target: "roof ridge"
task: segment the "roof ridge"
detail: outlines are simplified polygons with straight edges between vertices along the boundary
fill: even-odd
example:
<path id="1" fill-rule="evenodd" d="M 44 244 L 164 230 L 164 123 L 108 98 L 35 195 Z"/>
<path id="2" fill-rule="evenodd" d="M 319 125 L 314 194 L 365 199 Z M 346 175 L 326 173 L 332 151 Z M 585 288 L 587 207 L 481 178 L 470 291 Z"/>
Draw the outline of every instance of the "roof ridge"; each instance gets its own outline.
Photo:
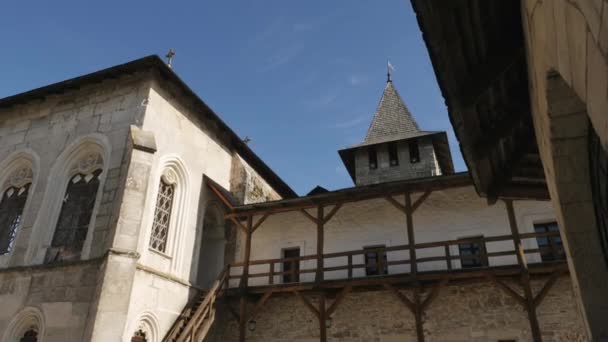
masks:
<path id="1" fill-rule="evenodd" d="M 364 143 L 371 143 L 377 140 L 382 140 L 384 137 L 394 135 L 401 135 L 405 137 L 419 133 L 420 129 L 416 121 L 403 100 L 394 86 L 392 81 L 388 80 L 367 132 Z"/>

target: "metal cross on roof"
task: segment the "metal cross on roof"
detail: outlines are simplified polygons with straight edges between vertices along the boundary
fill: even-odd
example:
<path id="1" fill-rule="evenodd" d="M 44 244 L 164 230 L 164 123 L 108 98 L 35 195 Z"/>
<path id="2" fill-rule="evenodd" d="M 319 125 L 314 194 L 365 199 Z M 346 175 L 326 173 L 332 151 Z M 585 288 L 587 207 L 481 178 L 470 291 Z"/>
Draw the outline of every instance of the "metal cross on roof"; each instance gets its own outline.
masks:
<path id="1" fill-rule="evenodd" d="M 171 47 L 168 52 L 165 56 L 167 59 L 167 66 L 171 68 L 172 66 L 172 59 L 175 55 L 175 52 Z"/>

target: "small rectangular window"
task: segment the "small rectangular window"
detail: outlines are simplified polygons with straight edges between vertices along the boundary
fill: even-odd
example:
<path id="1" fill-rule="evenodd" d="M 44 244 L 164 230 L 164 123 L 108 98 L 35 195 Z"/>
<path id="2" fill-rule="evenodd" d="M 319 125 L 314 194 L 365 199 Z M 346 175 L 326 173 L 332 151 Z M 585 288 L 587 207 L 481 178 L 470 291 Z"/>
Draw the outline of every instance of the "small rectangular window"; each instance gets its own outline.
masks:
<path id="1" fill-rule="evenodd" d="M 540 250 L 541 258 L 543 262 L 548 261 L 561 260 L 565 259 L 565 253 L 561 238 L 558 236 L 543 236 L 536 238 L 538 246 Z M 556 222 L 548 222 L 550 223 L 534 224 L 534 229 L 536 233 L 559 232 L 559 228 Z"/>
<path id="2" fill-rule="evenodd" d="M 399 165 L 398 154 L 397 143 L 388 143 L 388 148 L 389 160 L 390 166 L 397 166 Z"/>
<path id="3" fill-rule="evenodd" d="M 283 283 L 299 282 L 300 264 L 300 259 L 299 261 L 300 253 L 300 248 L 296 246 L 296 248 L 283 249 L 283 259 L 293 259 L 291 260 L 287 260 L 283 262 L 283 272 L 287 272 L 283 274 Z"/>
<path id="4" fill-rule="evenodd" d="M 385 245 L 379 245 L 375 246 L 364 247 L 365 255 L 364 253 L 366 276 L 376 275 L 381 275 L 388 274 L 387 260 L 387 256 L 385 250 L 384 252 Z"/>
<path id="5" fill-rule="evenodd" d="M 414 139 L 409 141 L 409 147 L 410 163 L 416 163 L 420 162 L 419 148 L 417 140 Z"/>
<path id="6" fill-rule="evenodd" d="M 463 238 L 469 242 L 459 244 L 459 253 L 461 257 L 461 262 L 462 268 L 468 268 L 481 267 L 488 266 L 488 259 L 486 254 L 486 250 L 485 243 L 483 240 L 483 236 L 475 236 L 477 237 Z"/>
<path id="7" fill-rule="evenodd" d="M 370 146 L 368 150 L 369 164 L 369 168 L 372 169 L 377 169 L 378 165 L 377 160 L 377 152 L 375 146 Z"/>

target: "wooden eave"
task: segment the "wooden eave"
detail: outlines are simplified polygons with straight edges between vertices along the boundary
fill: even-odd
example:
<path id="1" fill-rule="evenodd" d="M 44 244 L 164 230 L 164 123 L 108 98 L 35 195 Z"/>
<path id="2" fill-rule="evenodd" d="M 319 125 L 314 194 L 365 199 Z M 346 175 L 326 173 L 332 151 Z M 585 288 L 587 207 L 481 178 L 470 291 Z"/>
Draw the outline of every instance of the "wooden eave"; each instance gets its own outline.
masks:
<path id="1" fill-rule="evenodd" d="M 538 155 L 532 120 L 528 86 L 527 63 L 525 53 L 519 1 L 487 0 L 411 0 L 443 95 L 446 101 L 450 120 L 460 144 L 460 148 L 478 193 L 492 202 L 499 198 L 518 199 L 522 198 L 549 199 L 541 161 Z"/>

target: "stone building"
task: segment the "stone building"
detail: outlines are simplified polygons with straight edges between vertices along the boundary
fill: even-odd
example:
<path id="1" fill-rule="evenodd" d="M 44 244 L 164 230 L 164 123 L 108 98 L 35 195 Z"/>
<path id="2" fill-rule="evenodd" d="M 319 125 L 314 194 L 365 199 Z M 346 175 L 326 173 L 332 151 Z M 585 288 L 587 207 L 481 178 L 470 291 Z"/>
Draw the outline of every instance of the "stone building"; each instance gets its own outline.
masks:
<path id="1" fill-rule="evenodd" d="M 411 0 L 448 108 L 451 120 L 477 191 L 491 202 L 501 198 L 537 197 L 551 199 L 564 241 L 577 300 L 584 320 L 587 336 L 594 341 L 608 341 L 608 326 L 604 323 L 608 313 L 608 193 L 607 189 L 608 161 L 608 25 L 607 21 L 608 5 L 605 0 L 533 0 L 525 1 L 475 0 L 471 1 Z"/>
<path id="2" fill-rule="evenodd" d="M 298 197 L 240 138 L 155 55 L 0 100 L 0 336 L 3 341 L 376 341 L 529 341 L 538 332 L 548 341 L 563 341 L 585 330 L 570 281 L 552 204 L 533 197 L 506 198 L 492 205 L 478 196 L 470 173 L 454 173 L 445 132 L 422 132 L 389 78 L 364 143 L 339 152 L 356 186 L 331 192 L 318 188 L 309 195 Z"/>

